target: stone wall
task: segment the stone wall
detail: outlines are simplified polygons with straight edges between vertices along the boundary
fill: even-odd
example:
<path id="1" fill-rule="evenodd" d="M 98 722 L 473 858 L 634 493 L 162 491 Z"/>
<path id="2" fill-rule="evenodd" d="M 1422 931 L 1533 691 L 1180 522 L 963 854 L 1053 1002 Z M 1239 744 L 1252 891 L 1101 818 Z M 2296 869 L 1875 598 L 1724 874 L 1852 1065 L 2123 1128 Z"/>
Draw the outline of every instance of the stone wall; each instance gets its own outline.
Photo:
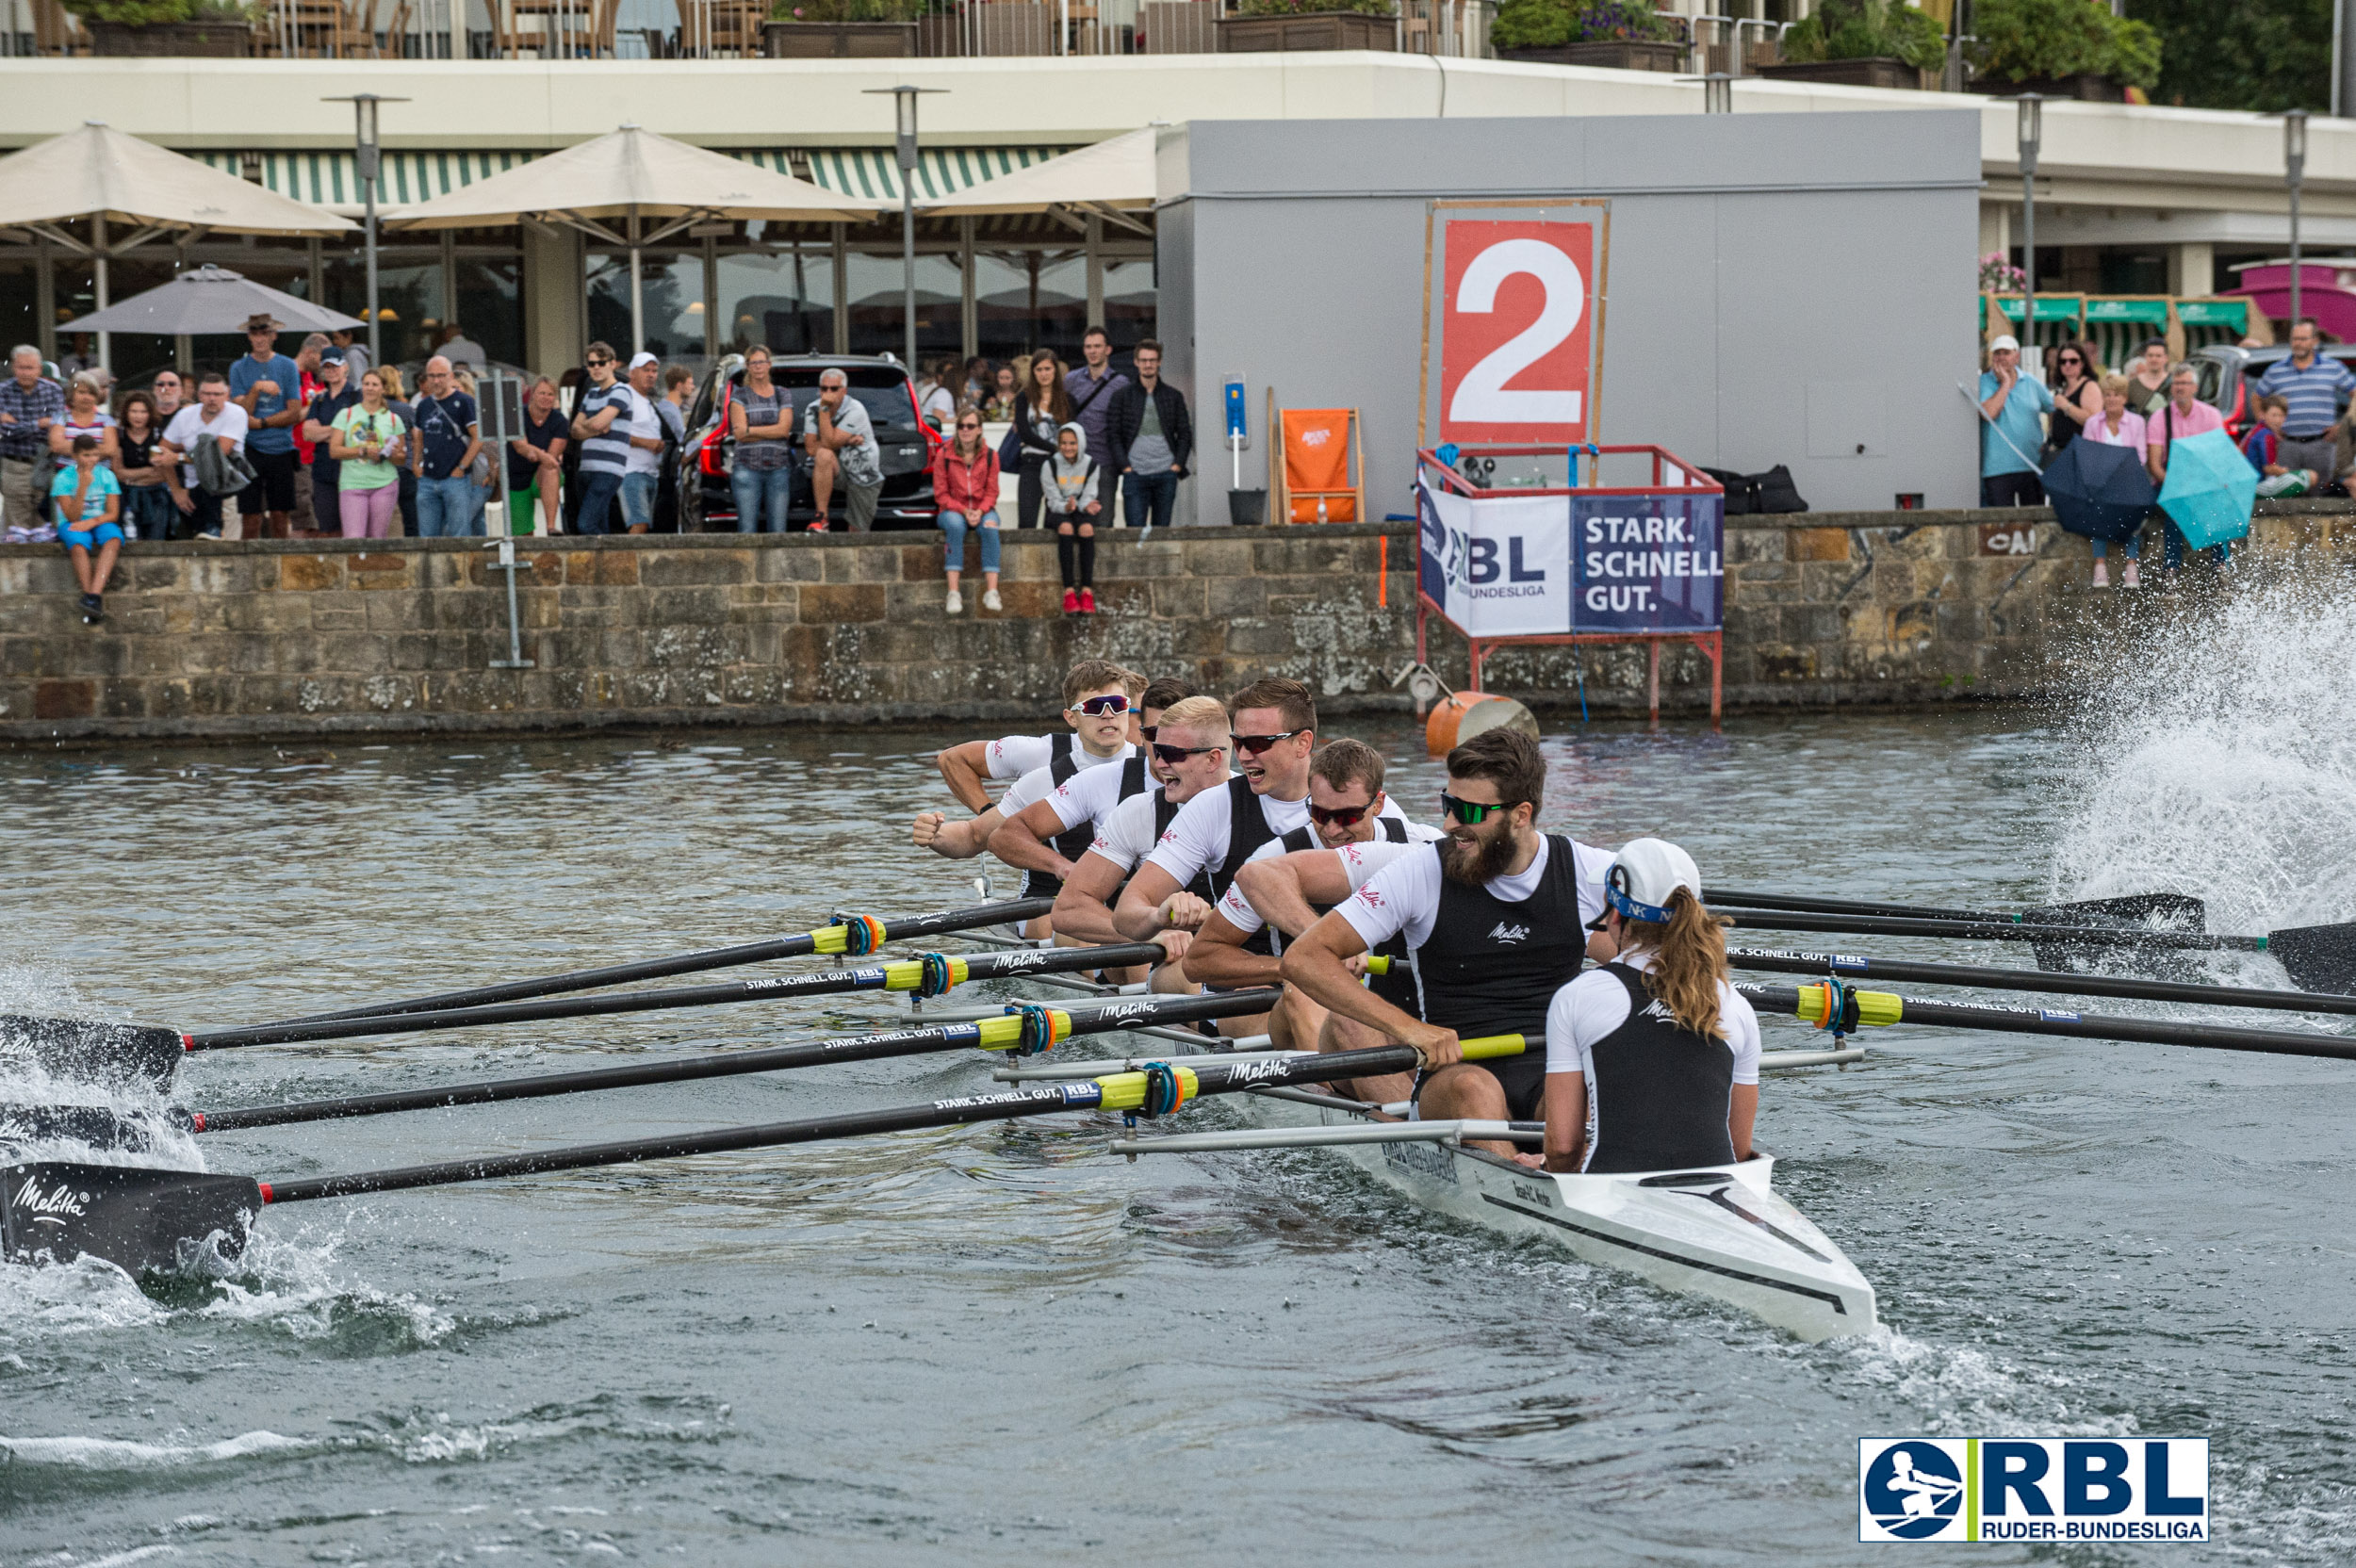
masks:
<path id="1" fill-rule="evenodd" d="M 1225 690 L 1270 672 L 1305 678 L 1334 710 L 1405 706 L 1389 680 L 1415 652 L 1414 534 L 1404 525 L 1168 531 L 1142 544 L 1119 534 L 1100 546 L 1098 617 L 1063 617 L 1053 544 L 1039 534 L 1007 536 L 1003 615 L 978 613 L 978 575 L 967 575 L 967 613 L 947 619 L 937 536 L 646 537 L 518 541 L 523 671 L 491 667 L 508 655 L 506 581 L 482 540 L 138 544 L 125 550 L 103 627 L 82 625 L 69 565 L 55 547 L 0 547 L 0 741 L 35 742 L 419 731 L 569 730 L 600 727 L 1035 717 L 1054 700 L 1062 668 L 1100 655 Z M 2128 596 L 2086 591 L 2087 549 L 2039 514 L 1918 513 L 1740 519 L 1729 531 L 1726 693 L 1729 710 L 2030 696 L 2053 685 L 2075 629 L 2121 613 Z M 1577 706 L 1579 678 L 1597 711 L 1643 710 L 1641 650 L 1510 648 L 1492 657 L 1484 684 L 1552 709 Z M 2344 503 L 2292 503 L 2259 523 L 2259 551 L 2321 550 L 2344 563 L 2356 554 L 2356 517 Z M 1707 665 L 1687 646 L 1663 659 L 1663 710 L 1707 709 Z M 1464 642 L 1434 621 L 1432 660 L 1453 684 L 1464 678 Z M 1987 554 L 1984 523 L 2027 533 L 1996 542 L 2028 554 Z"/>

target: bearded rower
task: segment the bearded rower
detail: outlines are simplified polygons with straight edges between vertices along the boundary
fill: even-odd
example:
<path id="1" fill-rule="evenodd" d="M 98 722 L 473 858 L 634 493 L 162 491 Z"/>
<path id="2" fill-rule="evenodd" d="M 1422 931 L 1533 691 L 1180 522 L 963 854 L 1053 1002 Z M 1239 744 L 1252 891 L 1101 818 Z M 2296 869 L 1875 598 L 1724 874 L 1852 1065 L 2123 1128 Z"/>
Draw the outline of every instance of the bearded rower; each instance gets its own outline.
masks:
<path id="1" fill-rule="evenodd" d="M 1535 828 L 1546 770 L 1536 742 L 1516 730 L 1486 730 L 1448 754 L 1448 789 L 1441 799 L 1448 838 L 1391 861 L 1290 946 L 1282 958 L 1281 976 L 1330 1010 L 1415 1048 L 1425 1067 L 1414 1095 L 1424 1119 L 1534 1119 L 1540 1111 L 1546 1064 L 1540 1043 L 1553 993 L 1579 971 L 1583 956 L 1607 960 L 1614 952 L 1606 937 L 1587 933 L 1586 923 L 1603 913 L 1610 854 Z M 1414 1015 L 1360 986 L 1346 961 L 1403 933 L 1419 1004 Z M 1494 1064 L 1464 1062 L 1459 1038 L 1520 1033 L 1534 1049 Z M 1510 1156 L 1514 1146 L 1500 1142 L 1481 1146 Z"/>

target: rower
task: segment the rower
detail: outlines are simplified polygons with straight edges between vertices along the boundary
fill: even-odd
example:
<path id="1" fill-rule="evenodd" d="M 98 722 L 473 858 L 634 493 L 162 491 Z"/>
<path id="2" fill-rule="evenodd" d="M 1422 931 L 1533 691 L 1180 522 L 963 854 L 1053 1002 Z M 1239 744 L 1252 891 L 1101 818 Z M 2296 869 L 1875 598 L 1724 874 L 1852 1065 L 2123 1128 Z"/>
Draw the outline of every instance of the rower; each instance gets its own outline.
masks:
<path id="1" fill-rule="evenodd" d="M 1328 743 L 1312 756 L 1308 779 L 1310 822 L 1263 844 L 1239 870 L 1190 947 L 1186 967 L 1189 977 L 1226 988 L 1277 984 L 1283 940 L 1298 937 L 1396 855 L 1442 837 L 1441 830 L 1384 813 L 1386 763 L 1381 754 L 1358 740 L 1341 739 Z M 1383 1043 L 1379 1037 L 1346 1020 L 1329 1045 L 1326 1010 L 1295 988 L 1270 1014 L 1270 1041 L 1281 1048 L 1346 1049 Z M 1398 971 L 1374 981 L 1393 1002 L 1406 1006 L 1413 998 L 1403 945 L 1396 937 L 1384 948 L 1397 947 Z M 1302 893 L 1301 863 L 1312 863 L 1322 899 L 1312 900 Z"/>
<path id="2" fill-rule="evenodd" d="M 1282 978 L 1331 1010 L 1416 1049 L 1425 1068 L 1414 1092 L 1420 1115 L 1429 1119 L 1531 1119 L 1539 1113 L 1546 1068 L 1541 1050 L 1546 1008 L 1556 989 L 1579 970 L 1582 953 L 1603 960 L 1613 955 L 1609 940 L 1583 928 L 1606 907 L 1602 879 L 1612 856 L 1533 825 L 1543 802 L 1546 763 L 1535 740 L 1516 730 L 1493 728 L 1448 754 L 1448 786 L 1441 800 L 1448 837 L 1391 861 L 1285 950 Z M 1346 960 L 1404 933 L 1420 1005 L 1417 1016 L 1370 992 L 1350 974 Z M 1492 1064 L 1463 1061 L 1459 1037 L 1521 1034 L 1534 1049 Z M 1481 1146 L 1510 1155 L 1514 1146 L 1498 1141 Z"/>
<path id="3" fill-rule="evenodd" d="M 1550 1171 L 1605 1173 L 1661 1171 L 1726 1165 L 1751 1158 L 1761 1041 L 1754 1007 L 1729 986 L 1724 931 L 1729 923 L 1704 907 L 1698 868 L 1679 846 L 1646 837 L 1624 845 L 1605 874 L 1607 909 L 1593 924 L 1617 947 L 1618 957 L 1561 986 L 1546 1013 L 1544 1168 Z"/>
<path id="4" fill-rule="evenodd" d="M 1233 776 L 1227 765 L 1231 751 L 1227 710 L 1215 697 L 1190 695 L 1161 711 L 1152 745 L 1154 771 L 1166 780 L 1152 792 L 1123 799 L 1104 818 L 1092 842 L 1079 857 L 1052 914 L 1058 937 L 1106 944 L 1125 940 L 1114 923 L 1114 906 L 1124 881 L 1168 832 L 1186 803 L 1226 783 Z M 1173 962 L 1155 966 L 1151 984 L 1155 991 L 1183 992 L 1194 989 L 1181 967 Z M 1192 939 L 1192 929 L 1172 926 L 1152 935 L 1174 959 L 1184 958 Z M 1208 875 L 1198 874 L 1190 891 L 1208 899 Z"/>

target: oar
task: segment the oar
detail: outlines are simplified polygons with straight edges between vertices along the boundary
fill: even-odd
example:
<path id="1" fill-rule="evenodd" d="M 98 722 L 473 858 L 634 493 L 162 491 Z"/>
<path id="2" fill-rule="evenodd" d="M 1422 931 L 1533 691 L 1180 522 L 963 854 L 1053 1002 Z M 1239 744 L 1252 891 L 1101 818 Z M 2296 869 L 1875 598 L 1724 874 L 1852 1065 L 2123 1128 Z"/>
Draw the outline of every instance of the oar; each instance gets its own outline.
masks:
<path id="1" fill-rule="evenodd" d="M 2042 925 L 1782 912 L 1712 906 L 1739 926 L 1763 929 L 2020 942 L 2032 944 L 2041 967 L 2057 968 L 2059 956 L 2121 950 L 2139 953 L 2202 951 L 2265 952 L 2281 961 L 2294 984 L 2308 991 L 2356 993 L 2356 923 L 2274 930 L 2259 937 L 2090 926 Z"/>
<path id="2" fill-rule="evenodd" d="M 1281 992 L 1268 988 L 1192 996 L 1177 995 L 1123 1000 L 1075 1012 L 1016 1004 L 1005 1016 L 931 1026 L 815 1039 L 791 1045 L 654 1059 L 593 1069 L 214 1111 L 172 1107 L 164 1114 L 170 1124 L 184 1132 L 210 1133 L 392 1114 L 780 1070 L 834 1062 L 922 1054 L 971 1046 L 988 1050 L 1040 1051 L 1064 1037 L 1152 1023 L 1248 1015 L 1273 1006 Z M 96 1147 L 145 1147 L 153 1138 L 153 1125 L 102 1105 L 0 1105 L 0 1135 L 13 1138 L 70 1136 Z"/>
<path id="3" fill-rule="evenodd" d="M 1975 1004 L 1932 1002 L 1890 993 L 1824 985 L 1786 988 L 1742 983 L 1732 988 L 1758 1005 L 1823 1025 L 1832 1005 L 1827 995 L 1837 988 L 1842 1032 L 1851 1033 L 1860 1026 L 1883 1026 L 1904 1021 L 1978 1030 L 2186 1046 L 2264 1054 L 2356 1060 L 2356 1038 L 2300 1032 L 2199 1024 L 2058 1010 L 2021 1009 Z"/>
<path id="4" fill-rule="evenodd" d="M 2070 902 L 2011 912 L 1919 906 L 1885 901 L 1858 901 L 1710 889 L 1704 897 L 1708 906 L 1828 914 L 1843 914 L 1989 923 L 2045 924 L 2140 924 L 2155 916 L 2176 922 L 2188 922 L 2187 930 L 2204 930 L 2205 906 L 2201 899 L 2174 893 L 2145 893 L 2109 899 Z"/>
<path id="5" fill-rule="evenodd" d="M 103 1037 L 83 1029 L 34 1034 L 28 1054 L 51 1072 L 124 1080 L 143 1079 L 159 1089 L 169 1087 L 179 1061 L 188 1054 L 214 1050 L 459 1029 L 495 1024 L 706 1006 L 875 989 L 940 994 L 969 980 L 1151 962 L 1164 955 L 1156 944 L 1126 944 L 1112 948 L 1070 948 L 956 957 L 937 954 L 895 963 L 771 977 L 733 984 L 497 1004 L 475 1007 L 274 1024 L 188 1034 L 150 1026 L 116 1025 Z"/>
<path id="6" fill-rule="evenodd" d="M 897 920 L 848 917 L 813 931 L 726 949 L 708 950 L 315 1015 L 260 1028 L 278 1028 L 475 1006 L 810 955 L 863 956 L 878 944 L 951 932 L 1048 912 L 1052 900 L 1030 899 Z M 173 1029 L 72 1019 L 0 1014 L 0 1058 L 28 1054 L 37 1061 L 120 1081 L 143 1077 L 160 1086 L 170 1084 L 170 1068 L 192 1037 Z M 253 1032 L 217 1031 L 219 1037 Z"/>
<path id="7" fill-rule="evenodd" d="M 267 1183 L 246 1176 L 65 1162 L 19 1163 L 0 1177 L 0 1251 L 12 1260 L 66 1262 L 88 1253 L 132 1270 L 171 1267 L 210 1241 L 226 1256 L 241 1250 L 256 1215 L 270 1205 L 1036 1116 L 1064 1110 L 1119 1111 L 1150 1116 L 1164 1114 L 1199 1096 L 1407 1070 L 1418 1063 L 1412 1048 L 1393 1046 L 1276 1061 L 1185 1060 L 1079 1082 L 955 1097 L 909 1106 L 319 1178 Z M 1468 1059 L 1520 1054 L 1526 1042 L 1514 1036 L 1463 1041 Z"/>
<path id="8" fill-rule="evenodd" d="M 2317 1013 L 2356 1015 L 2356 997 L 2108 976 L 2096 976 L 1876 958 L 1852 955 L 1729 947 L 1727 956 L 1734 968 L 1816 975 L 1827 972 L 1997 988 Z"/>

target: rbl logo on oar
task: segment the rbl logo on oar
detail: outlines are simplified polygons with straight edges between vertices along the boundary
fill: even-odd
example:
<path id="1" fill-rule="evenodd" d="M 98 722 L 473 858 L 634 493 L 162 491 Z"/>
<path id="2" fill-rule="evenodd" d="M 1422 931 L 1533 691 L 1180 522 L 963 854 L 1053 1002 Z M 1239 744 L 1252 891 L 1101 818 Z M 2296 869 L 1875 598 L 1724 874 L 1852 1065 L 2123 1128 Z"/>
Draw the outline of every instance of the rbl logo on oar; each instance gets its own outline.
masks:
<path id="1" fill-rule="evenodd" d="M 1862 1542 L 1946 1542 L 2137 1543 L 2206 1542 L 2209 1538 L 2209 1442 L 2204 1438 L 2072 1439 L 2058 1438 L 1939 1439 L 1917 1438 L 1859 1439 L 1859 1533 Z"/>

